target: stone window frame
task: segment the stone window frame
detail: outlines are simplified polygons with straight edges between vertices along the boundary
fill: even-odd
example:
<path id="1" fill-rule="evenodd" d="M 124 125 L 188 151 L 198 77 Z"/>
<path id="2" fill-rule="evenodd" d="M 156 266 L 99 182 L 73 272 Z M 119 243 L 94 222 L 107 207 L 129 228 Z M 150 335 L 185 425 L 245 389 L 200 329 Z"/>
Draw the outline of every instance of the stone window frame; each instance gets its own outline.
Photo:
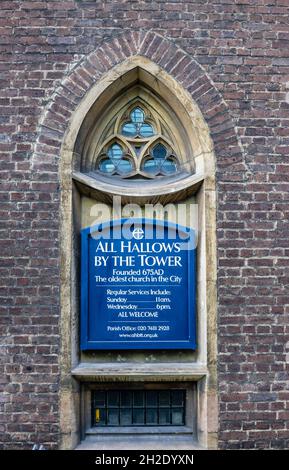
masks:
<path id="1" fill-rule="evenodd" d="M 173 200 L 179 197 L 175 194 L 179 192 L 181 197 L 197 184 L 204 179 L 204 153 L 209 155 L 212 151 L 212 144 L 205 127 L 200 135 L 199 128 L 203 126 L 203 119 L 197 106 L 188 114 L 186 104 L 180 105 L 178 98 L 171 90 L 168 83 L 155 79 L 154 70 L 149 70 L 138 65 L 123 71 L 120 79 L 109 85 L 103 90 L 97 101 L 97 106 L 93 103 L 83 123 L 74 151 L 73 179 L 79 186 L 83 185 L 97 191 L 99 196 L 103 193 L 108 197 L 112 195 L 119 195 L 125 197 L 146 197 L 150 199 L 152 194 L 159 197 L 163 195 L 174 194 Z M 171 140 L 179 162 L 179 171 L 172 176 L 163 176 L 147 179 L 112 178 L 92 171 L 95 166 L 95 161 L 100 154 L 103 143 L 103 136 L 115 114 L 129 106 L 131 102 L 142 102 L 149 108 L 151 107 L 163 122 L 167 122 Z M 165 140 L 165 135 L 158 133 L 157 138 Z M 111 99 L 115 94 L 117 98 Z M 110 141 L 110 137 L 104 141 Z M 121 136 L 116 136 L 121 140 Z"/>
<path id="2" fill-rule="evenodd" d="M 63 449 L 74 449 L 79 439 L 79 382 L 73 378 L 71 371 L 77 365 L 77 352 L 74 341 L 78 321 L 75 310 L 74 267 L 74 257 L 73 206 L 76 211 L 75 186 L 79 185 L 88 192 L 109 197 L 108 188 L 102 185 L 102 192 L 93 179 L 83 178 L 75 164 L 77 160 L 75 144 L 79 129 L 94 103 L 111 83 L 121 80 L 122 75 L 136 66 L 151 72 L 157 82 L 166 83 L 188 110 L 191 120 L 202 135 L 210 136 L 213 144 L 197 158 L 196 175 L 191 181 L 181 182 L 178 187 L 172 186 L 168 188 L 176 195 L 180 190 L 201 184 L 201 188 L 204 213 L 203 222 L 206 232 L 202 242 L 205 246 L 206 262 L 202 275 L 206 288 L 204 302 L 207 315 L 207 326 L 204 337 L 208 339 L 205 361 L 207 365 L 207 377 L 200 379 L 200 372 L 186 365 L 176 371 L 174 376 L 188 376 L 188 380 L 196 380 L 207 393 L 200 411 L 202 415 L 202 441 L 207 448 L 216 448 L 218 444 L 218 395 L 222 396 L 222 389 L 218 393 L 217 378 L 217 333 L 216 250 L 216 213 L 217 209 L 216 194 L 215 166 L 224 174 L 218 182 L 218 188 L 228 180 L 228 168 L 231 174 L 242 165 L 245 172 L 243 150 L 235 124 L 229 108 L 218 88 L 199 61 L 173 41 L 152 30 L 126 30 L 104 39 L 90 53 L 74 58 L 60 81 L 56 81 L 43 107 L 31 158 L 31 172 L 36 175 L 49 165 L 51 174 L 58 182 L 55 190 L 51 190 L 56 202 L 60 204 L 61 218 L 59 239 L 60 259 L 60 330 L 61 342 L 58 365 L 60 380 L 59 403 L 60 422 L 59 433 L 59 446 Z M 164 375 L 164 368 L 157 365 L 152 368 L 151 377 Z M 114 376 L 130 378 L 130 371 L 112 370 Z M 109 376 L 109 371 L 97 370 L 101 380 Z M 148 378 L 148 372 L 138 370 L 138 376 Z M 154 187 L 157 197 L 163 197 L 162 191 Z M 114 194 L 123 194 L 123 188 L 117 188 Z M 133 190 L 141 198 L 145 192 Z M 170 376 L 171 368 L 165 371 L 166 376 Z M 203 167 L 202 171 L 197 170 L 199 166 Z"/>
<path id="3" fill-rule="evenodd" d="M 81 403 L 82 413 L 82 438 L 84 439 L 86 435 L 101 435 L 106 427 L 106 432 L 116 433 L 125 435 L 137 433 L 155 433 L 159 435 L 166 435 L 170 433 L 185 433 L 191 435 L 194 442 L 196 441 L 197 431 L 198 395 L 197 394 L 197 383 L 188 381 L 180 382 L 149 382 L 151 381 L 141 382 L 136 381 L 132 383 L 122 382 L 106 382 L 100 383 L 94 382 L 82 383 Z M 126 426 L 108 427 L 110 426 L 96 428 L 91 426 L 91 392 L 94 390 L 119 390 L 128 388 L 131 390 L 153 390 L 182 389 L 186 390 L 186 407 L 185 424 L 177 427 L 171 425 L 163 427 L 161 426 Z"/>
<path id="4" fill-rule="evenodd" d="M 155 200 L 164 203 L 181 201 L 195 195 L 199 208 L 198 271 L 197 327 L 198 333 L 198 349 L 192 362 L 181 364 L 175 362 L 157 363 L 154 369 L 149 362 L 142 367 L 137 363 L 117 363 L 103 364 L 100 357 L 100 363 L 94 364 L 84 358 L 80 363 L 75 355 L 72 375 L 79 382 L 80 389 L 83 382 L 99 380 L 106 381 L 135 382 L 140 379 L 145 384 L 153 377 L 153 381 L 167 381 L 171 379 L 177 382 L 190 381 L 196 383 L 197 393 L 197 428 L 198 442 L 201 447 L 213 446 L 214 438 L 210 440 L 208 420 L 215 416 L 217 396 L 215 392 L 208 392 L 208 382 L 212 391 L 216 376 L 215 363 L 216 334 L 213 328 L 215 311 L 215 282 L 216 270 L 215 217 L 214 152 L 208 129 L 198 108 L 193 101 L 189 101 L 181 86 L 173 81 L 169 75 L 162 76 L 163 80 L 155 80 L 155 65 L 140 57 L 135 59 L 136 63 L 123 64 L 119 67 L 120 79 L 108 84 L 98 95 L 78 132 L 78 139 L 74 146 L 74 165 L 73 180 L 79 193 L 88 195 L 100 202 L 110 202 L 115 194 L 119 194 L 127 201 L 141 204 Z M 127 91 L 137 72 L 140 80 L 145 80 L 147 88 L 158 87 L 158 91 L 165 102 L 175 109 L 177 102 L 182 128 L 190 131 L 189 136 L 192 147 L 190 166 L 192 171 L 172 180 L 163 178 L 157 181 L 153 180 L 146 184 L 124 184 L 123 180 L 112 183 L 103 182 L 100 178 L 95 179 L 81 171 L 83 167 L 82 159 L 85 154 L 83 150 L 89 142 L 87 130 L 95 119 L 96 109 L 100 115 L 107 105 L 109 96 L 115 93 L 123 96 L 122 87 Z M 208 416 L 208 401 L 210 397 L 210 407 L 214 406 L 214 412 Z M 72 317 L 78 317 L 77 308 Z M 76 330 L 74 336 L 77 343 L 78 334 Z M 211 311 L 208 319 L 208 307 Z M 211 247 L 207 253 L 207 246 Z M 82 128 L 87 131 L 82 133 Z"/>
<path id="5" fill-rule="evenodd" d="M 130 184 L 130 178 L 138 177 L 138 184 L 146 183 L 141 179 L 162 178 L 167 176 L 173 178 L 181 171 L 188 171 L 184 162 L 185 158 L 180 158 L 181 154 L 185 152 L 184 146 L 178 128 L 181 124 L 176 125 L 177 118 L 172 110 L 167 107 L 151 92 L 143 86 L 138 85 L 125 92 L 123 96 L 117 98 L 100 117 L 95 124 L 87 139 L 88 143 L 84 151 L 82 172 L 94 175 L 97 180 L 100 176 L 109 178 L 114 177 L 127 178 L 126 184 Z M 172 174 L 161 173 L 151 174 L 142 169 L 143 163 L 152 157 L 151 152 L 159 143 L 165 146 L 170 155 L 169 156 L 176 164 L 176 171 Z M 134 171 L 126 173 L 106 174 L 99 169 L 99 163 L 108 157 L 108 151 L 114 143 L 121 146 L 126 159 L 133 163 Z M 131 113 L 136 109 L 141 109 L 144 114 L 144 123 L 150 125 L 155 132 L 149 136 L 129 136 L 122 133 L 123 126 L 130 121 Z"/>

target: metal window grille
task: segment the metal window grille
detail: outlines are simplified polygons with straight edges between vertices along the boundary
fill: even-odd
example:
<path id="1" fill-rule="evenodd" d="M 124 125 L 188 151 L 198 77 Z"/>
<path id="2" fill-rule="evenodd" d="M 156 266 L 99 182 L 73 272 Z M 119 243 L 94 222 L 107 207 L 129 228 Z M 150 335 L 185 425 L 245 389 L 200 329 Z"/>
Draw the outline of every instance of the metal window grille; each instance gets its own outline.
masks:
<path id="1" fill-rule="evenodd" d="M 185 407 L 186 391 L 181 389 L 175 390 L 163 390 L 128 390 L 92 391 L 92 426 L 180 426 L 185 424 Z"/>

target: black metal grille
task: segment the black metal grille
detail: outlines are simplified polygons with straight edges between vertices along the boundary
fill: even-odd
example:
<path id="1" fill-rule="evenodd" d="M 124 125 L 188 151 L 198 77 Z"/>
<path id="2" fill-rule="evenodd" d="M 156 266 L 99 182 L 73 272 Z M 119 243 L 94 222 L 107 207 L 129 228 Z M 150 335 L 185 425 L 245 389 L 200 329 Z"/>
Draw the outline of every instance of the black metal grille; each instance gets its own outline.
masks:
<path id="1" fill-rule="evenodd" d="M 92 391 L 92 426 L 180 426 L 185 424 L 185 404 L 186 390 L 177 390 L 122 390 L 100 391 Z"/>

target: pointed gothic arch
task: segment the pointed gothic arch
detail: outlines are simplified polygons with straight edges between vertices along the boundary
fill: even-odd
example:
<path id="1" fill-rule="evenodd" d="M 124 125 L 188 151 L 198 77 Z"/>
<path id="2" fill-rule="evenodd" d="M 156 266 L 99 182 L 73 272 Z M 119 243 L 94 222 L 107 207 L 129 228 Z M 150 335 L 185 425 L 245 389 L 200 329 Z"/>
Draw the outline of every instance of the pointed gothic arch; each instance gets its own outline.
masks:
<path id="1" fill-rule="evenodd" d="M 71 375 L 71 369 L 77 365 L 77 348 L 74 343 L 77 333 L 77 311 L 72 300 L 76 298 L 71 279 L 73 274 L 72 241 L 72 193 L 73 179 L 80 184 L 107 195 L 111 193 L 111 186 L 103 181 L 101 189 L 92 177 L 81 171 L 85 135 L 95 119 L 95 106 L 107 105 L 106 89 L 114 96 L 133 82 L 126 83 L 125 78 L 137 70 L 144 70 L 151 87 L 161 87 L 160 96 L 175 109 L 184 109 L 186 114 L 180 121 L 190 123 L 194 160 L 188 176 L 178 181 L 168 181 L 165 188 L 154 186 L 154 195 L 160 196 L 175 193 L 183 197 L 202 181 L 204 190 L 201 197 L 205 209 L 202 215 L 206 228 L 206 235 L 202 242 L 207 261 L 200 275 L 205 276 L 206 294 L 202 308 L 209 316 L 207 323 L 201 326 L 200 333 L 208 344 L 208 349 L 201 348 L 199 365 L 207 366 L 207 378 L 202 387 L 206 388 L 206 400 L 199 403 L 200 429 L 203 444 L 213 448 L 216 444 L 216 428 L 213 420 L 207 413 L 207 404 L 210 400 L 211 417 L 217 414 L 216 351 L 216 253 L 215 228 L 216 202 L 215 187 L 215 165 L 234 165 L 241 161 L 241 150 L 231 117 L 221 96 L 201 66 L 184 51 L 166 39 L 154 33 L 129 32 L 103 43 L 98 49 L 80 61 L 57 88 L 44 111 L 32 160 L 33 167 L 48 161 L 55 162 L 55 155 L 60 155 L 60 166 L 59 170 L 61 191 L 62 236 L 61 301 L 61 324 L 62 350 L 60 359 L 61 371 L 61 418 L 62 448 L 74 448 L 79 438 L 78 410 L 79 406 L 79 386 Z M 130 198 L 148 197 L 148 192 L 142 188 L 137 192 L 134 186 L 124 188 L 115 188 L 115 194 L 124 194 Z M 182 369 L 183 376 L 192 378 L 192 373 L 199 374 L 188 369 Z"/>

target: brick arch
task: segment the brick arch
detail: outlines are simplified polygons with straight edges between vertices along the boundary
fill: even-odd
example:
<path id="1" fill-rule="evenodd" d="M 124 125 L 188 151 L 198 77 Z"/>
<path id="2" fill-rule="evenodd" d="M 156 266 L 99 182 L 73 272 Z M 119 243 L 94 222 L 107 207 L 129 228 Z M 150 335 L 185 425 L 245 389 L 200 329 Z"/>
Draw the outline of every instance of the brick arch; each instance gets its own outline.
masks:
<path id="1" fill-rule="evenodd" d="M 47 162 L 51 163 L 55 162 L 55 155 L 60 151 L 70 119 L 83 98 L 93 85 L 107 72 L 117 65 L 129 58 L 136 55 L 146 57 L 170 74 L 191 96 L 198 106 L 209 128 L 211 138 L 214 145 L 217 167 L 230 166 L 242 162 L 242 149 L 228 108 L 221 95 L 201 65 L 192 57 L 172 42 L 158 34 L 151 32 L 130 32 L 124 33 L 104 42 L 95 50 L 78 62 L 57 88 L 48 103 L 43 113 L 33 154 L 33 166 Z"/>

